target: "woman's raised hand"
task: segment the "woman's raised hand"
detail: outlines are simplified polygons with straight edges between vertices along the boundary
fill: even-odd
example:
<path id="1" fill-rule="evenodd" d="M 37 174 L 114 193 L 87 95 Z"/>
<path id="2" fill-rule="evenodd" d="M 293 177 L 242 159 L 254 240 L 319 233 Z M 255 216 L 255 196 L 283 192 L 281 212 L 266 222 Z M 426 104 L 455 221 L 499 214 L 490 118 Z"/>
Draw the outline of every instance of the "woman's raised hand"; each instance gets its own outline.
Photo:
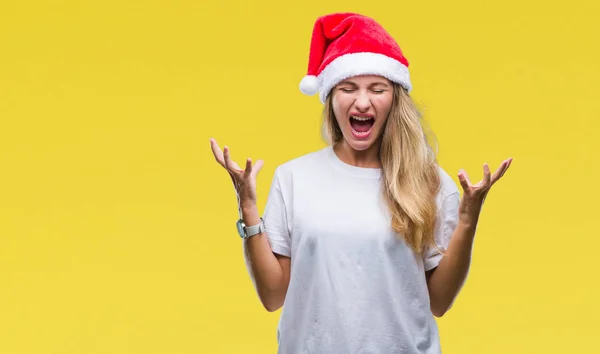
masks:
<path id="1" fill-rule="evenodd" d="M 245 169 L 241 169 L 238 164 L 231 159 L 230 152 L 227 146 L 224 145 L 223 152 L 215 140 L 211 137 L 210 142 L 211 148 L 216 160 L 229 174 L 231 178 L 238 196 L 239 204 L 240 209 L 256 207 L 257 196 L 256 195 L 256 178 L 263 165 L 263 160 L 258 160 L 254 166 L 252 166 L 252 161 L 249 157 L 246 161 Z"/>

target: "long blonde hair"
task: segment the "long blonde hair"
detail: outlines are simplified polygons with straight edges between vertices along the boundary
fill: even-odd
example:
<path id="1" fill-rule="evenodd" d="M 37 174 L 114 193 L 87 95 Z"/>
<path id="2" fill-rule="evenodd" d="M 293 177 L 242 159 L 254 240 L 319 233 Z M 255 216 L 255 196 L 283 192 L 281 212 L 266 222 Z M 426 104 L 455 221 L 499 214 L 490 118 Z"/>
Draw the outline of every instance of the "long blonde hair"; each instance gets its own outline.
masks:
<path id="1" fill-rule="evenodd" d="M 436 197 L 440 187 L 440 180 L 436 155 L 429 142 L 421 112 L 417 108 L 413 100 L 406 90 L 398 84 L 394 84 L 393 100 L 388 119 L 382 133 L 379 155 L 382 167 L 382 192 L 391 214 L 392 227 L 415 252 L 420 253 L 429 245 L 437 248 L 434 238 L 434 230 L 437 212 Z M 323 113 L 323 134 L 326 141 L 334 147 L 344 139 L 334 114 L 332 103 L 332 93 L 325 102 Z"/>

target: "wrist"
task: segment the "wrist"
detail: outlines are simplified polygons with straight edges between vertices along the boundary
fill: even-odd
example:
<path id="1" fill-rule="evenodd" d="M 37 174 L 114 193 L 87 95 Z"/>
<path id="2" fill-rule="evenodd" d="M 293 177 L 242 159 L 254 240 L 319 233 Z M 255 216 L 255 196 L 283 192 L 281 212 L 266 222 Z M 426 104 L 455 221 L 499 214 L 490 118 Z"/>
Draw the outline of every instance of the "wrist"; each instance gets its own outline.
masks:
<path id="1" fill-rule="evenodd" d="M 476 227 L 479 219 L 481 208 L 481 204 L 474 201 L 467 200 L 463 198 L 459 207 L 459 223 L 464 227 L 468 229 L 472 229 Z"/>
<path id="2" fill-rule="evenodd" d="M 242 217 L 243 220 L 246 225 L 254 225 L 259 223 L 260 221 L 260 216 L 258 212 L 258 207 L 257 209 L 256 204 L 250 204 L 246 205 L 242 205 L 240 206 Z"/>
<path id="3" fill-rule="evenodd" d="M 256 203 L 252 202 L 241 202 L 239 206 L 241 212 L 244 213 L 250 213 L 256 211 L 257 209 Z"/>
<path id="4" fill-rule="evenodd" d="M 465 228 L 469 229 L 474 228 L 477 226 L 477 219 L 474 217 L 467 217 L 463 218 L 459 218 L 459 225 L 460 225 Z"/>
<path id="5" fill-rule="evenodd" d="M 477 225 L 477 220 L 459 218 L 459 223 L 458 221 L 457 229 L 461 230 L 460 234 L 466 236 L 470 237 L 474 237 L 476 231 Z"/>

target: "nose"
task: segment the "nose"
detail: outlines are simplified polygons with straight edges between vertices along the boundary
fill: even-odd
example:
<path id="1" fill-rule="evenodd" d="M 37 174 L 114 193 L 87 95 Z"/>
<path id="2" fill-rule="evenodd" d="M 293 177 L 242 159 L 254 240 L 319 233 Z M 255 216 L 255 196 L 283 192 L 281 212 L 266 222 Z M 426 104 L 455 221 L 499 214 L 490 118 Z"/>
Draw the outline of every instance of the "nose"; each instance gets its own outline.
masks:
<path id="1" fill-rule="evenodd" d="M 359 91 L 355 101 L 355 108 L 361 112 L 367 112 L 371 105 L 369 94 L 365 92 L 361 90 L 362 91 Z"/>

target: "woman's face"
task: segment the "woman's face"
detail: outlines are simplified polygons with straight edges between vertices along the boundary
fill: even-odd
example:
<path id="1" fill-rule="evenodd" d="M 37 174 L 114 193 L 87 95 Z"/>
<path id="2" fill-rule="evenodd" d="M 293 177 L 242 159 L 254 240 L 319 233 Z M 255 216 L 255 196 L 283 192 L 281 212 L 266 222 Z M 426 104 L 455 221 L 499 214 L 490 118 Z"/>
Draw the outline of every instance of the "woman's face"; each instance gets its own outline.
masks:
<path id="1" fill-rule="evenodd" d="M 393 85 L 388 79 L 378 76 L 366 75 L 353 77 L 340 82 L 332 91 L 332 107 L 337 121 L 347 144 L 355 150 L 362 151 L 369 149 L 379 138 L 386 123 L 393 99 Z"/>

